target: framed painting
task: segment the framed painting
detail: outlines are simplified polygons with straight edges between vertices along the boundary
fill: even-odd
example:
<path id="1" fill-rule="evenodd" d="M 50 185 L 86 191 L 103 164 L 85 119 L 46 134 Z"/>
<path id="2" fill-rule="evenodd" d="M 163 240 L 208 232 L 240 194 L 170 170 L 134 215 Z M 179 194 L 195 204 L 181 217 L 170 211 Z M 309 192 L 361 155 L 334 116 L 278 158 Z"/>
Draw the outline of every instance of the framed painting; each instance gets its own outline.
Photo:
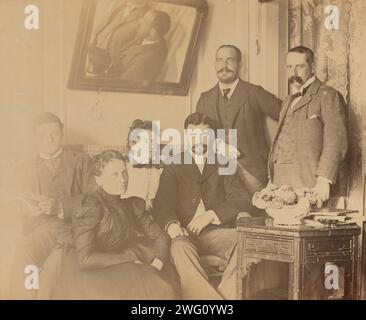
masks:
<path id="1" fill-rule="evenodd" d="M 200 39 L 208 10 L 206 0 L 85 0 L 83 4 L 68 85 L 68 89 L 83 90 L 113 91 L 157 94 L 184 95 L 188 94 L 192 72 L 195 65 Z"/>

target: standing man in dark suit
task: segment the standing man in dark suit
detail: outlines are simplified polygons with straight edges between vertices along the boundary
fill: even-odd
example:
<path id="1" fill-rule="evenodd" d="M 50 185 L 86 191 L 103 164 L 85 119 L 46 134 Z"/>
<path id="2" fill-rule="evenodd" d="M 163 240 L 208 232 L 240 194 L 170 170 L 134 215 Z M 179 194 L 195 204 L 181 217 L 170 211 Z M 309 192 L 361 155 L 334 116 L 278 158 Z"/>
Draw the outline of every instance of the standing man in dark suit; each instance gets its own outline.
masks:
<path id="1" fill-rule="evenodd" d="M 278 120 L 280 109 L 281 101 L 273 95 L 262 88 L 244 81 L 239 78 L 240 70 L 242 66 L 242 55 L 240 50 L 236 47 L 232 45 L 223 45 L 217 49 L 215 66 L 219 83 L 209 91 L 202 93 L 197 105 L 197 111 L 205 114 L 215 120 L 217 128 L 228 129 L 237 129 L 237 146 L 242 156 L 238 161 L 238 171 L 240 176 L 251 194 L 265 187 L 268 181 L 268 171 L 267 167 L 270 144 L 266 141 L 264 122 L 264 116 L 267 115 L 273 119 Z M 225 142 L 229 142 L 228 137 Z"/>
<path id="2" fill-rule="evenodd" d="M 15 299 L 30 299 L 35 298 L 37 290 L 25 288 L 25 280 L 27 276 L 25 268 L 32 265 L 41 268 L 45 260 L 55 246 L 58 238 L 69 226 L 65 223 L 70 221 L 75 207 L 81 199 L 81 194 L 97 186 L 93 184 L 89 170 L 89 157 L 83 153 L 62 147 L 63 125 L 59 118 L 51 113 L 44 113 L 35 118 L 33 126 L 37 144 L 37 153 L 18 167 L 17 174 L 16 191 L 18 195 L 18 201 L 23 204 L 21 213 L 24 218 L 24 235 L 17 245 L 10 287 L 10 298 Z"/>
<path id="3" fill-rule="evenodd" d="M 183 299 L 235 299 L 236 287 L 236 255 L 237 235 L 235 227 L 236 216 L 242 212 L 253 214 L 259 213 L 252 205 L 248 192 L 237 175 L 225 176 L 219 174 L 219 165 L 217 161 L 212 165 L 207 159 L 210 153 L 207 151 L 209 142 L 202 137 L 201 142 L 191 144 L 182 158 L 191 158 L 190 163 L 174 164 L 165 167 L 160 179 L 160 183 L 154 204 L 153 215 L 156 220 L 167 232 L 172 239 L 171 250 L 172 259 L 180 278 Z M 208 277 L 200 262 L 199 254 L 206 254 L 217 255 L 227 261 L 227 266 L 223 274 L 222 280 L 217 289 L 208 282 Z M 207 116 L 199 113 L 189 115 L 185 122 L 185 128 L 200 132 L 213 128 Z"/>
<path id="4" fill-rule="evenodd" d="M 348 143 L 347 138 L 345 103 L 340 93 L 320 81 L 314 74 L 314 54 L 309 48 L 299 46 L 290 50 L 287 57 L 288 78 L 291 85 L 291 94 L 284 100 L 281 111 L 279 127 L 270 152 L 269 169 L 271 181 L 278 186 L 285 185 L 290 185 L 296 188 L 308 187 L 313 188 L 323 201 L 327 201 L 330 196 L 330 187 L 336 184 L 339 170 L 346 156 Z"/>

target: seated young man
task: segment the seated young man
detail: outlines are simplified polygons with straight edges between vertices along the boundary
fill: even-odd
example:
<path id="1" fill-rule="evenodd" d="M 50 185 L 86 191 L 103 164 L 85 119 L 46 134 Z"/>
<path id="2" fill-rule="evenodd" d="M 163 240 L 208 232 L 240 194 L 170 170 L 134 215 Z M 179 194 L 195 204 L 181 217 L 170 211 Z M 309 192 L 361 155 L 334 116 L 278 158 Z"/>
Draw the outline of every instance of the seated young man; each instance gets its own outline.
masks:
<path id="1" fill-rule="evenodd" d="M 17 199 L 21 206 L 21 212 L 25 219 L 24 224 L 23 237 L 19 242 L 16 249 L 14 264 L 11 275 L 9 295 L 11 299 L 35 299 L 37 291 L 33 288 L 26 288 L 25 281 L 29 274 L 25 273 L 27 266 L 36 266 L 40 271 L 45 260 L 56 245 L 58 237 L 69 227 L 67 222 L 71 220 L 74 208 L 83 193 L 90 188 L 94 188 L 89 171 L 89 157 L 83 153 L 62 147 L 63 125 L 59 118 L 51 113 L 43 113 L 34 119 L 33 127 L 36 141 L 37 149 L 32 159 L 28 159 L 17 169 Z"/>
<path id="2" fill-rule="evenodd" d="M 219 175 L 220 166 L 216 160 L 213 165 L 207 160 L 208 152 L 208 140 L 204 138 L 198 143 L 192 143 L 182 156 L 186 159 L 190 157 L 190 164 L 172 164 L 165 167 L 161 176 L 159 187 L 155 200 L 153 215 L 156 220 L 167 232 L 172 240 L 171 247 L 171 257 L 179 275 L 183 299 L 235 299 L 236 289 L 236 260 L 237 234 L 235 228 L 235 223 L 238 213 L 247 212 L 251 214 L 259 213 L 252 205 L 248 192 L 237 175 Z M 208 278 L 200 262 L 199 255 L 210 254 L 218 256 L 226 260 L 227 265 L 220 283 L 216 289 L 209 283 Z M 200 113 L 194 113 L 187 117 L 184 127 L 200 133 L 212 128 L 210 118 Z"/>

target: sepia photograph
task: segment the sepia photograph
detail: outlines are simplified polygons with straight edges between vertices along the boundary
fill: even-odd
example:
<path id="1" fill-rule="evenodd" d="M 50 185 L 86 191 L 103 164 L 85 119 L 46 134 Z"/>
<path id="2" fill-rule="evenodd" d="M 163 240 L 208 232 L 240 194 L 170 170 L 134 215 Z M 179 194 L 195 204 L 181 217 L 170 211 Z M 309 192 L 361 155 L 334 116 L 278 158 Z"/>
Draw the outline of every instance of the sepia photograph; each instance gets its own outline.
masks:
<path id="1" fill-rule="evenodd" d="M 36 0 L 0 0 L 0 70 L 0 301 L 118 300 L 121 304 L 120 314 L 128 318 L 200 315 L 212 319 L 225 314 L 236 319 L 245 315 L 247 304 L 242 301 L 306 301 L 366 300 L 366 63 L 365 0 Z"/>

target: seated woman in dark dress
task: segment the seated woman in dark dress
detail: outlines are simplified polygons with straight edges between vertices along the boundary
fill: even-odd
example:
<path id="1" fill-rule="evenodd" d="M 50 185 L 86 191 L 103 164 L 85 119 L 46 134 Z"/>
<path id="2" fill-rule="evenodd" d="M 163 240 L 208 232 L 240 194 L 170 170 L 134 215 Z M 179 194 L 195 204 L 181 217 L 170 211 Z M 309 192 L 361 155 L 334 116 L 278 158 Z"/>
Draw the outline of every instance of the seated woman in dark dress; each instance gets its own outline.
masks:
<path id="1" fill-rule="evenodd" d="M 99 189 L 85 195 L 80 208 L 73 219 L 72 234 L 75 246 L 65 254 L 64 246 L 55 249 L 47 260 L 41 275 L 38 299 L 135 299 L 143 300 L 150 299 L 176 299 L 174 289 L 161 271 L 169 253 L 169 240 L 167 236 L 145 211 L 145 202 L 141 198 L 133 197 L 122 200 L 121 195 L 126 192 L 128 181 L 128 176 L 124 159 L 118 151 L 110 150 L 102 153 L 93 158 L 91 165 Z"/>

